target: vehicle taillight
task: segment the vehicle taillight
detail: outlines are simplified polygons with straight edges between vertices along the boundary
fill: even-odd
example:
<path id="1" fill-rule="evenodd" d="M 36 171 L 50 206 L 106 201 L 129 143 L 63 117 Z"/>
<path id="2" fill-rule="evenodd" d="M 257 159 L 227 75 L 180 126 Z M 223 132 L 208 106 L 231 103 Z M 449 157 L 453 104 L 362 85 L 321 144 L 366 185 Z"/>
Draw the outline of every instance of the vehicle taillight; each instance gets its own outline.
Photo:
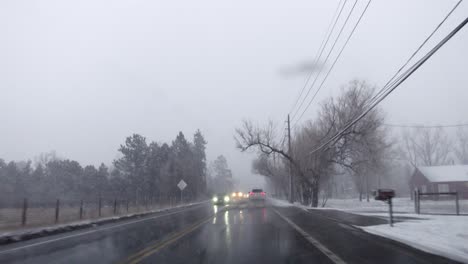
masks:
<path id="1" fill-rule="evenodd" d="M 250 197 L 251 196 L 255 194 L 253 192 L 249 192 Z"/>
<path id="2" fill-rule="evenodd" d="M 261 195 L 264 196 L 265 196 L 265 192 L 262 192 Z"/>

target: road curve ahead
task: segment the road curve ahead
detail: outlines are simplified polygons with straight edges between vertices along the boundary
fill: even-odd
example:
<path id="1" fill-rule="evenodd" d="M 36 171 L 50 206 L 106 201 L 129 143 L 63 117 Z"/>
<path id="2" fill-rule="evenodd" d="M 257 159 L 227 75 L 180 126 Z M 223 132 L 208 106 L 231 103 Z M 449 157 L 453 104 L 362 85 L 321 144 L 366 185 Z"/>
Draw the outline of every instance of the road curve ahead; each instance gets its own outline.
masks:
<path id="1" fill-rule="evenodd" d="M 371 235 L 338 221 L 333 221 L 317 212 L 313 213 L 292 207 L 266 207 L 242 206 L 219 207 L 207 203 L 160 213 L 139 219 L 127 221 L 9 245 L 0 247 L 0 263 L 180 263 L 304 263 L 455 263 L 447 259 L 419 251 L 399 243 Z"/>

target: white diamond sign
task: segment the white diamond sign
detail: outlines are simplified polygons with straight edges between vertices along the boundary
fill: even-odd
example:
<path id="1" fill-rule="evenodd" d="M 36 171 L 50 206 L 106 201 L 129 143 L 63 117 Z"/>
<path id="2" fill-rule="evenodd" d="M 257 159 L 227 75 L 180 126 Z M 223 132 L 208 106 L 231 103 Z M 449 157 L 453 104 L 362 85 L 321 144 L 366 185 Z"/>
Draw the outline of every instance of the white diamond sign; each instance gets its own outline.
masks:
<path id="1" fill-rule="evenodd" d="M 183 180 L 181 180 L 177 185 L 177 186 L 181 191 L 185 189 L 187 185 L 187 183 Z"/>

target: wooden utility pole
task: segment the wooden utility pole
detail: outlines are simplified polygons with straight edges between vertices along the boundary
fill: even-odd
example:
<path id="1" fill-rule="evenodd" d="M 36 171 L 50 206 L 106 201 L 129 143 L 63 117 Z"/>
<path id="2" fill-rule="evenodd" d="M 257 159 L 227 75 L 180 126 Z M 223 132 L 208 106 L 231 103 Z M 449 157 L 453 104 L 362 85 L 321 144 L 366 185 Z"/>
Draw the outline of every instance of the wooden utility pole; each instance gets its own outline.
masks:
<path id="1" fill-rule="evenodd" d="M 293 184 L 293 180 L 292 163 L 293 162 L 289 161 L 289 202 L 292 203 L 294 202 Z M 290 121 L 290 118 L 289 113 L 287 119 L 288 138 L 288 154 L 291 159 L 292 159 L 291 139 Z"/>

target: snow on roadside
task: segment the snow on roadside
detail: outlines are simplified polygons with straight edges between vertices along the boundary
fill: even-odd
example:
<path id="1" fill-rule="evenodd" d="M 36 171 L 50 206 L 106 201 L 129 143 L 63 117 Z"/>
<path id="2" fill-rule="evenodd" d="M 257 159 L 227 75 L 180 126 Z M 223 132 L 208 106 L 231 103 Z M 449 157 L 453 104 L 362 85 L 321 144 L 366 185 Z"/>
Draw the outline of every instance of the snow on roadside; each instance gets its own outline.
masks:
<path id="1" fill-rule="evenodd" d="M 398 212 L 394 216 L 407 219 L 402 222 L 396 222 L 392 228 L 388 224 L 369 226 L 365 227 L 359 226 L 355 226 L 366 232 L 394 240 L 433 254 L 439 255 L 468 264 L 468 216 L 464 215 L 420 215 L 414 214 L 414 207 L 410 199 L 406 198 L 396 198 L 394 201 L 394 210 Z M 330 200 L 326 208 L 313 208 L 295 203 L 296 204 L 292 205 L 285 200 L 270 199 L 271 203 L 276 206 L 284 207 L 293 206 L 304 209 L 325 210 L 339 210 L 349 213 L 376 217 L 388 219 L 388 204 L 380 201 L 360 202 L 356 199 L 350 200 Z"/>
<path id="2" fill-rule="evenodd" d="M 410 217 L 415 219 L 408 219 L 402 222 L 396 222 L 392 228 L 387 224 L 363 227 L 355 226 L 367 232 L 397 241 L 418 249 L 434 254 L 440 255 L 464 263 L 468 263 L 468 216 L 444 215 L 422 215 L 414 214 L 414 203 L 408 198 L 395 198 L 393 202 L 396 217 Z M 380 201 L 373 200 L 360 202 L 356 199 L 344 200 L 334 199 L 327 202 L 328 209 L 335 209 L 355 214 L 370 216 L 374 216 L 388 219 L 388 204 Z M 427 201 L 425 206 L 435 208 L 438 206 L 444 206 L 439 202 L 433 202 Z M 446 213 L 453 213 L 453 209 L 448 207 Z M 468 201 L 461 201 L 462 204 Z"/>
<path id="3" fill-rule="evenodd" d="M 393 228 L 388 225 L 381 225 L 362 227 L 358 227 L 363 230 L 370 233 L 395 240 L 406 244 L 412 247 L 431 253 L 439 255 L 456 260 L 461 262 L 468 263 L 468 216 L 427 215 L 410 215 L 406 214 L 403 216 L 410 216 L 421 220 L 409 220 L 402 222 L 395 223 Z M 368 215 L 379 215 L 384 216 L 384 214 L 369 214 Z"/>
<path id="4" fill-rule="evenodd" d="M 339 209 L 345 211 L 368 212 L 384 212 L 388 211 L 388 204 L 384 202 L 371 199 L 367 202 L 366 200 L 360 201 L 357 199 L 329 199 L 326 204 L 324 208 Z M 414 202 L 409 199 L 411 198 L 393 198 L 393 210 L 396 212 L 407 212 L 409 213 L 414 212 Z"/>

